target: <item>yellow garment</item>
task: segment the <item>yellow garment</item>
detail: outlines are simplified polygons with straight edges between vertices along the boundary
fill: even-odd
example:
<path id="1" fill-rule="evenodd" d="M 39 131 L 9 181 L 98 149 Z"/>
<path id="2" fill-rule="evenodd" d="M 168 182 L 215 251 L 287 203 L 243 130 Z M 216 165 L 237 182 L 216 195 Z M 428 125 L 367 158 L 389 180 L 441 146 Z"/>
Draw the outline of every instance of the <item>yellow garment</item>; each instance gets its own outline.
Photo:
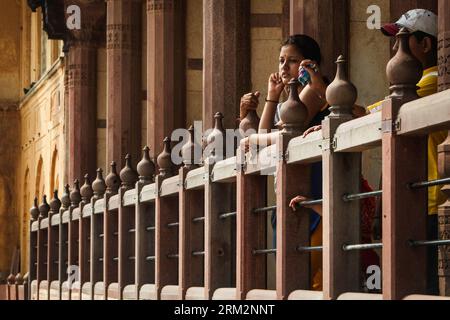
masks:
<path id="1" fill-rule="evenodd" d="M 312 286 L 312 290 L 317 291 L 322 291 L 322 252 L 313 251 L 311 254 L 311 270 Z M 322 246 L 322 219 L 314 231 L 310 238 L 311 246 Z"/>
<path id="2" fill-rule="evenodd" d="M 437 164 L 437 146 L 445 140 L 447 136 L 447 131 L 434 132 L 428 136 L 428 180 L 434 180 L 439 179 Z M 420 98 L 437 93 L 438 68 L 436 66 L 424 70 L 422 78 L 417 85 L 418 87 L 417 93 Z M 445 201 L 445 196 L 440 192 L 441 186 L 435 186 L 433 187 L 429 187 L 428 192 L 428 214 L 430 215 L 437 214 L 438 206 Z M 381 101 L 367 107 L 369 112 L 373 113 L 381 110 Z"/>
<path id="3" fill-rule="evenodd" d="M 423 75 L 421 79 L 417 85 L 418 86 L 417 93 L 420 98 L 431 95 L 437 93 L 438 70 L 437 66 L 426 69 L 426 70 L 423 71 Z"/>
<path id="4" fill-rule="evenodd" d="M 442 131 L 433 133 L 428 136 L 428 180 L 435 180 L 440 178 L 438 171 L 437 146 L 444 142 L 447 137 L 448 131 Z M 438 206 L 444 203 L 446 199 L 445 195 L 440 191 L 443 186 L 434 186 L 428 188 L 428 214 L 433 215 L 438 213 Z"/>

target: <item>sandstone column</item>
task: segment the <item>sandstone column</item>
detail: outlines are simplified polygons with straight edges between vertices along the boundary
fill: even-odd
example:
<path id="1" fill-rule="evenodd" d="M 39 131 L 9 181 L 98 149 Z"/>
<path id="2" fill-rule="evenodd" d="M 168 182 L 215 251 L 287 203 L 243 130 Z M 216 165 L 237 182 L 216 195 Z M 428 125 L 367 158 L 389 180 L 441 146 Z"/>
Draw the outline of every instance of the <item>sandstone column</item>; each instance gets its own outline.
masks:
<path id="1" fill-rule="evenodd" d="M 66 67 L 68 79 L 68 100 L 69 116 L 68 123 L 69 145 L 69 181 L 83 177 L 85 173 L 95 176 L 97 141 L 96 137 L 97 91 L 97 49 L 105 40 L 105 2 L 98 0 L 89 2 L 78 0 L 76 1 L 66 1 L 66 6 L 74 4 L 80 6 L 81 20 L 81 29 L 69 30 L 65 46 L 69 49 Z M 70 16 L 66 13 L 66 19 Z"/>
<path id="2" fill-rule="evenodd" d="M 334 62 L 337 56 L 342 55 L 348 57 L 349 38 L 349 0 L 336 1 L 332 0 L 291 0 L 290 15 L 290 34 L 305 34 L 310 36 L 316 40 L 320 46 L 322 53 L 322 63 L 321 68 L 322 74 L 330 80 L 334 78 L 335 70 Z"/>
<path id="3" fill-rule="evenodd" d="M 125 155 L 129 152 L 135 164 L 140 154 L 141 138 L 141 47 L 142 0 L 107 0 L 107 68 L 108 72 L 107 79 L 108 94 L 107 101 L 107 163 L 114 161 L 122 168 L 125 164 Z"/>
<path id="4" fill-rule="evenodd" d="M 163 151 L 163 137 L 170 136 L 173 130 L 185 126 L 185 32 L 185 0 L 147 0 L 147 66 L 147 83 L 148 89 L 147 108 L 147 143 L 150 148 L 151 158 Z"/>
<path id="5" fill-rule="evenodd" d="M 203 7 L 204 20 L 203 29 L 204 51 L 203 86 L 203 119 L 204 129 L 214 128 L 214 116 L 216 112 L 221 112 L 224 117 L 223 122 L 225 128 L 236 128 L 236 120 L 239 116 L 239 105 L 241 96 L 251 90 L 250 81 L 251 74 L 250 51 L 250 0 L 203 0 Z"/>

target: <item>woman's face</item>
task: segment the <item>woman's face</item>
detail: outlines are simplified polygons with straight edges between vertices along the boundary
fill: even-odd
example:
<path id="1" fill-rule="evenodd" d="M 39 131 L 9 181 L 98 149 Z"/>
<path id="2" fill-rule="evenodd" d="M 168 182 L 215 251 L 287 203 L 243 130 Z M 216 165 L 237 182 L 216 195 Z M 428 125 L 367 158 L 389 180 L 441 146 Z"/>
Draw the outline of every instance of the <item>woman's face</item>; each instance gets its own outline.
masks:
<path id="1" fill-rule="evenodd" d="M 293 45 L 286 45 L 281 48 L 279 62 L 279 72 L 283 82 L 286 86 L 292 78 L 298 78 L 299 74 L 299 70 L 300 64 L 305 58 L 298 52 L 297 48 Z"/>

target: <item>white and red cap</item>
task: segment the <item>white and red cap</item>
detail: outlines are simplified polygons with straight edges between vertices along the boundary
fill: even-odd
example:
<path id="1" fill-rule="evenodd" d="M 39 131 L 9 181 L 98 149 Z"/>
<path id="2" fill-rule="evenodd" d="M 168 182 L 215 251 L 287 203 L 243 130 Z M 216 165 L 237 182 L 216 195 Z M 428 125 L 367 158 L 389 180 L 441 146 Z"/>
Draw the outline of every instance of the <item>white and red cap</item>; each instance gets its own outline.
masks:
<path id="1" fill-rule="evenodd" d="M 397 22 L 384 25 L 381 29 L 384 34 L 388 36 L 395 36 L 399 31 L 403 27 L 407 28 L 409 32 L 414 33 L 412 32 L 420 31 L 435 37 L 437 37 L 438 30 L 437 25 L 437 15 L 429 10 L 423 9 L 413 9 L 404 14 L 400 18 Z"/>

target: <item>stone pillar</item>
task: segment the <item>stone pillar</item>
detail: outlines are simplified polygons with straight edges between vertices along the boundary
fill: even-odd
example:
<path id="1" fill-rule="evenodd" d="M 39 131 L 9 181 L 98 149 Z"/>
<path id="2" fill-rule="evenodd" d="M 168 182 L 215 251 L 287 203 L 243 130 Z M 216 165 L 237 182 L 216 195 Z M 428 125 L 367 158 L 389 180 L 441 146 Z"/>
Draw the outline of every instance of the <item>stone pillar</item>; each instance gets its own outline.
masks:
<path id="1" fill-rule="evenodd" d="M 412 9 L 420 8 L 429 10 L 437 14 L 438 12 L 438 0 L 403 0 L 401 1 L 390 1 L 390 13 L 391 21 L 394 22 L 398 20 L 403 14 Z"/>
<path id="2" fill-rule="evenodd" d="M 68 121 L 69 147 L 69 181 L 80 179 L 87 173 L 94 177 L 96 168 L 97 130 L 96 125 L 97 115 L 97 48 L 105 41 L 105 1 L 98 0 L 92 1 L 73 0 L 66 2 L 66 6 L 75 5 L 80 6 L 81 22 L 80 29 L 70 30 L 67 36 L 66 45 L 69 50 L 66 68 L 68 73 L 68 100 L 69 116 Z M 66 20 L 70 15 L 66 14 Z"/>
<path id="3" fill-rule="evenodd" d="M 341 195 L 360 192 L 361 178 L 361 153 L 340 153 L 334 152 L 333 147 L 327 145 L 323 150 L 323 279 L 323 285 L 324 299 L 336 299 L 344 292 L 357 292 L 360 287 L 360 252 L 346 252 L 342 250 L 344 244 L 358 244 L 361 238 L 360 231 L 360 201 L 344 202 Z M 326 98 L 330 105 L 331 114 L 322 123 L 322 132 L 324 141 L 333 141 L 337 128 L 343 123 L 353 119 L 351 111 L 357 97 L 356 87 L 348 79 L 345 69 L 347 63 L 342 55 L 337 60 L 337 72 L 335 80 L 327 87 Z"/>
<path id="4" fill-rule="evenodd" d="M 141 91 L 141 48 L 142 0 L 107 0 L 107 68 L 108 72 L 107 85 L 107 164 L 114 160 L 122 168 L 125 164 L 124 160 L 126 154 L 131 154 L 133 161 L 137 160 L 140 153 L 141 141 Z"/>
<path id="5" fill-rule="evenodd" d="M 290 0 L 291 4 L 290 13 L 290 34 L 305 34 L 310 36 L 315 39 L 320 46 L 322 53 L 321 73 L 330 80 L 334 77 L 335 67 L 333 63 L 338 55 L 349 56 L 348 52 L 349 44 L 349 23 L 350 19 L 349 12 L 349 0 L 333 1 L 335 0 Z"/>
<path id="6" fill-rule="evenodd" d="M 450 54 L 450 22 L 448 18 L 450 14 L 450 0 L 439 0 L 439 5 L 438 26 L 439 30 L 438 35 L 438 64 L 439 70 L 438 91 L 442 91 L 450 89 L 450 64 L 449 60 Z M 438 252 L 438 270 L 440 295 L 446 296 L 450 296 L 450 246 L 441 246 Z M 447 197 L 447 201 L 439 207 L 438 215 L 439 235 L 440 239 L 450 239 L 450 185 L 445 185 L 441 190 Z M 439 173 L 440 177 L 446 177 L 450 176 L 450 134 L 442 144 L 438 146 L 438 153 Z"/>
<path id="7" fill-rule="evenodd" d="M 416 85 L 421 78 L 422 67 L 419 61 L 412 56 L 409 46 L 409 34 L 404 27 L 397 36 L 400 45 L 396 54 L 387 65 L 387 76 L 389 81 L 391 93 L 388 99 L 383 102 L 382 109 L 382 153 L 383 157 L 382 178 L 383 193 L 382 198 L 382 238 L 383 242 L 382 259 L 382 279 L 383 299 L 390 300 L 397 300 L 411 294 L 422 293 L 426 291 L 426 248 L 411 248 L 407 242 L 412 239 L 426 239 L 427 192 L 425 188 L 417 190 L 406 187 L 412 181 L 427 181 L 427 136 L 409 136 L 397 135 L 394 124 L 397 118 L 398 113 L 402 105 L 418 98 L 416 91 Z"/>
<path id="8" fill-rule="evenodd" d="M 147 107 L 147 143 L 150 149 L 152 159 L 162 151 L 164 137 L 170 136 L 173 130 L 185 126 L 185 26 L 185 0 L 147 0 L 147 44 L 148 48 L 147 57 L 147 84 L 148 88 Z"/>
<path id="9" fill-rule="evenodd" d="M 213 129 L 215 112 L 221 112 L 224 116 L 223 123 L 226 128 L 236 128 L 236 120 L 239 116 L 240 97 L 251 90 L 250 79 L 251 71 L 250 54 L 250 0 L 204 0 L 203 4 L 204 24 L 203 22 L 204 56 L 203 79 L 203 119 L 204 129 Z"/>
<path id="10" fill-rule="evenodd" d="M 87 172 L 91 174 L 95 173 L 96 163 L 96 150 L 97 144 L 96 123 L 97 109 L 96 76 L 97 54 L 96 46 L 87 42 L 79 42 L 71 46 L 68 56 L 68 63 L 67 67 L 68 71 L 69 99 L 68 103 L 69 111 L 68 125 L 69 145 L 69 181 L 73 181 L 82 177 Z"/>

